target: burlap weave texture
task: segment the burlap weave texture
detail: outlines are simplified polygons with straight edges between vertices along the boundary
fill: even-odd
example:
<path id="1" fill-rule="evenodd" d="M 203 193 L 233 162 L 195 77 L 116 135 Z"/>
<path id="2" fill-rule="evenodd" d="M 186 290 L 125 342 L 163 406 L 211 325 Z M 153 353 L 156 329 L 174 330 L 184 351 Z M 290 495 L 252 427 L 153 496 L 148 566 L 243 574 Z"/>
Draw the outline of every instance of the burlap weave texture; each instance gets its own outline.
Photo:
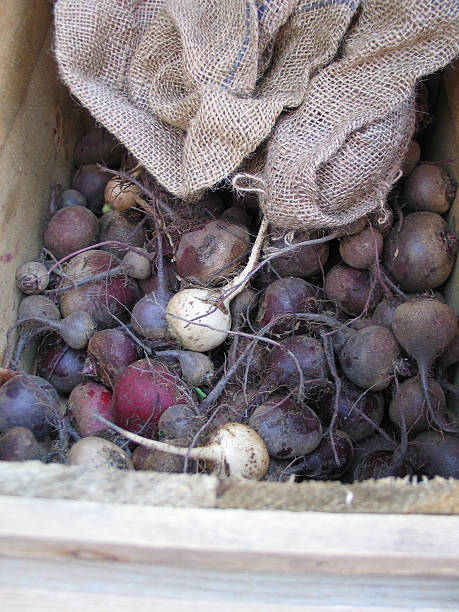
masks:
<path id="1" fill-rule="evenodd" d="M 381 0 L 128 0 L 57 0 L 55 7 L 55 52 L 63 79 L 82 104 L 128 147 L 165 188 L 182 199 L 195 200 L 204 190 L 233 174 L 264 145 L 265 155 L 258 164 L 266 193 L 262 206 L 273 224 L 289 229 L 334 227 L 346 224 L 382 204 L 399 169 L 413 129 L 413 90 L 417 79 L 450 63 L 459 51 L 458 6 L 456 0 L 407 0 L 396 2 Z"/>

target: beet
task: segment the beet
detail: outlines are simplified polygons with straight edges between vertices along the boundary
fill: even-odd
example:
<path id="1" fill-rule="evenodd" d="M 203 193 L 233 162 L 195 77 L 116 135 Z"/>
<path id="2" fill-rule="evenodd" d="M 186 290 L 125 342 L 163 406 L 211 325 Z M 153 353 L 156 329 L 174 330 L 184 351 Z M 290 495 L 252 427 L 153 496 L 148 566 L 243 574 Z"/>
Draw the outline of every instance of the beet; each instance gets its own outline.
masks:
<path id="1" fill-rule="evenodd" d="M 176 253 L 176 263 L 178 275 L 185 281 L 202 285 L 214 286 L 222 282 L 239 266 L 245 263 L 249 244 L 249 238 L 247 230 L 236 224 L 223 220 L 214 220 L 206 224 L 203 228 L 183 234 Z"/>
<path id="2" fill-rule="evenodd" d="M 184 458 L 179 456 L 157 450 L 148 450 L 148 451 L 141 464 L 141 467 L 136 469 L 159 472 L 174 473 L 182 473 L 184 469 Z M 178 440 L 170 440 L 171 443 L 178 445 Z"/>
<path id="3" fill-rule="evenodd" d="M 290 277 L 286 277 L 273 282 L 266 288 L 261 299 L 256 319 L 258 326 L 263 327 L 278 317 L 283 317 L 270 328 L 270 334 L 281 334 L 289 332 L 298 324 L 294 316 L 296 312 L 315 312 L 318 306 L 317 289 L 312 285 L 300 278 Z"/>
<path id="4" fill-rule="evenodd" d="M 61 317 L 59 310 L 55 304 L 49 299 L 42 295 L 29 295 L 23 299 L 18 308 L 18 320 L 34 317 L 37 317 L 54 320 L 59 320 Z"/>
<path id="5" fill-rule="evenodd" d="M 394 470 L 392 463 L 394 458 L 394 453 L 390 450 L 375 450 L 362 457 L 356 466 L 353 473 L 354 479 L 360 481 L 371 479 L 377 479 L 386 478 L 390 476 L 403 477 L 407 475 L 408 471 L 407 467 L 403 462 L 401 466 Z"/>
<path id="6" fill-rule="evenodd" d="M 59 398 L 55 389 L 43 378 L 37 376 L 22 374 L 18 374 L 7 381 L 0 388 L 0 432 L 4 432 L 10 428 L 16 426 L 29 428 L 33 433 L 39 442 L 56 429 L 57 419 L 57 412 L 59 405 Z"/>
<path id="7" fill-rule="evenodd" d="M 179 403 L 185 399 L 177 383 L 179 379 L 179 371 L 175 374 L 173 369 L 156 359 L 143 359 L 130 364 L 117 380 L 113 391 L 113 402 L 115 413 L 115 423 L 121 427 L 133 432 L 141 431 L 143 436 L 150 437 L 156 432 L 159 419 L 162 413 L 171 406 Z"/>
<path id="8" fill-rule="evenodd" d="M 338 464 L 336 461 L 332 443 L 329 435 L 323 437 L 318 447 L 310 453 L 306 454 L 300 462 L 296 463 L 290 468 L 287 469 L 287 474 L 295 474 L 300 477 L 300 480 L 304 478 L 318 480 L 336 480 L 344 473 L 352 460 L 353 454 L 353 445 L 349 436 L 345 433 L 336 429 L 333 433 L 333 440 L 336 453 L 338 460 Z"/>
<path id="9" fill-rule="evenodd" d="M 24 461 L 33 460 L 46 461 L 46 450 L 37 440 L 31 430 L 25 427 L 20 427 L 16 426 L 9 429 L 0 436 L 0 461 Z"/>
<path id="10" fill-rule="evenodd" d="M 19 290 L 28 295 L 33 294 L 40 294 L 45 290 L 49 283 L 49 276 L 47 268 L 42 263 L 34 261 L 29 261 L 21 265 L 16 272 L 16 284 Z"/>
<path id="11" fill-rule="evenodd" d="M 399 346 L 393 334 L 386 327 L 378 326 L 370 326 L 355 332 L 345 343 L 339 356 L 340 363 L 345 374 L 352 382 L 363 389 L 382 390 L 389 386 L 394 374 L 394 370 L 400 355 Z"/>
<path id="12" fill-rule="evenodd" d="M 355 442 L 359 442 L 373 434 L 382 421 L 384 416 L 384 399 L 380 393 L 370 392 L 362 394 L 362 390 L 350 382 L 343 378 L 341 382 L 342 385 L 339 397 L 338 410 L 336 417 L 336 426 L 348 435 Z M 335 395 L 330 395 L 319 401 L 317 412 L 323 423 L 328 425 L 331 421 L 334 412 L 335 404 Z"/>
<path id="13" fill-rule="evenodd" d="M 420 159 L 421 154 L 421 150 L 419 145 L 416 140 L 411 140 L 407 151 L 404 159 L 402 163 L 402 167 L 403 177 L 408 177 L 418 164 Z"/>
<path id="14" fill-rule="evenodd" d="M 390 296 L 385 298 L 379 303 L 375 309 L 372 318 L 374 326 L 375 325 L 387 327 L 388 329 L 392 330 L 392 322 L 393 314 L 398 306 L 404 302 L 403 298 L 396 296 Z"/>
<path id="15" fill-rule="evenodd" d="M 82 371 L 86 356 L 85 351 L 72 349 L 62 340 L 53 336 L 48 336 L 42 342 L 37 355 L 37 366 L 38 374 L 49 382 L 60 393 L 70 393 L 74 387 L 83 381 L 85 377 Z"/>
<path id="16" fill-rule="evenodd" d="M 62 191 L 58 198 L 57 203 L 58 208 L 63 208 L 71 206 L 80 206 L 87 207 L 87 202 L 85 196 L 78 191 L 74 189 L 69 189 Z"/>
<path id="17" fill-rule="evenodd" d="M 93 372 L 102 382 L 105 386 L 113 388 L 116 381 L 119 376 L 126 368 L 129 365 L 138 359 L 138 345 L 124 331 L 113 329 L 99 330 L 93 335 L 89 341 L 87 349 L 87 357 L 86 370 Z"/>
<path id="18" fill-rule="evenodd" d="M 102 215 L 99 225 L 100 227 L 99 238 L 100 242 L 111 241 L 116 241 L 126 243 L 136 247 L 143 247 L 146 241 L 146 233 L 144 227 L 139 225 L 139 221 L 129 214 L 114 210 Z M 111 253 L 122 259 L 126 251 L 122 247 L 107 245 L 102 245 L 101 249 Z"/>
<path id="19" fill-rule="evenodd" d="M 71 206 L 59 210 L 52 216 L 47 225 L 44 232 L 44 245 L 59 259 L 88 246 L 94 242 L 98 229 L 98 220 L 94 213 L 87 209 L 81 206 Z"/>
<path id="20" fill-rule="evenodd" d="M 358 234 L 347 237 L 341 239 L 340 246 L 340 253 L 343 260 L 347 265 L 357 269 L 363 269 L 370 268 L 381 255 L 383 246 L 383 237 L 381 233 L 373 229 L 367 228 Z"/>
<path id="21" fill-rule="evenodd" d="M 414 435 L 428 429 L 431 423 L 428 417 L 423 388 L 421 382 L 418 377 L 414 377 L 402 382 L 399 386 L 399 390 L 394 396 L 389 407 L 389 414 L 392 422 L 400 429 L 400 410 L 403 410 L 404 418 L 407 432 Z M 444 393 L 441 387 L 435 379 L 428 378 L 428 391 L 431 402 L 436 415 L 444 414 L 446 406 L 446 402 Z"/>
<path id="22" fill-rule="evenodd" d="M 248 423 L 261 437 L 265 443 L 270 456 L 276 458 L 291 458 L 304 455 L 314 450 L 321 442 L 322 430 L 319 419 L 308 406 L 299 404 L 278 394 L 273 396 L 255 410 Z"/>
<path id="23" fill-rule="evenodd" d="M 248 214 L 241 208 L 236 206 L 231 206 L 223 211 L 219 217 L 219 219 L 228 221 L 235 224 L 239 225 L 244 228 L 247 229 L 250 224 L 250 218 Z"/>
<path id="24" fill-rule="evenodd" d="M 439 215 L 432 212 L 416 212 L 405 217 L 401 230 L 394 228 L 385 241 L 383 251 L 383 263 L 388 272 L 404 291 L 413 292 L 423 291 L 436 288 L 443 284 L 451 273 L 457 253 L 457 244 L 455 236 L 450 233 L 446 221 Z"/>
<path id="25" fill-rule="evenodd" d="M 369 296 L 371 284 L 370 272 L 367 270 L 358 270 L 354 268 L 340 264 L 337 264 L 329 270 L 326 276 L 325 285 L 325 291 L 327 299 L 334 301 L 341 310 L 350 315 L 358 316 L 363 312 Z M 372 311 L 382 298 L 382 290 L 379 285 L 375 285 L 372 296 L 368 305 L 368 310 Z"/>
<path id="26" fill-rule="evenodd" d="M 427 405 L 429 416 L 432 422 L 438 425 L 438 420 L 435 409 L 432 404 L 428 387 L 427 375 L 436 358 L 442 354 L 458 333 L 458 325 L 457 318 L 453 310 L 447 305 L 437 300 L 428 298 L 415 298 L 400 305 L 394 312 L 392 326 L 394 334 L 401 345 L 417 362 L 419 374 Z"/>
<path id="27" fill-rule="evenodd" d="M 74 149 L 74 162 L 77 167 L 89 164 L 105 163 L 108 167 L 115 168 L 120 167 L 122 158 L 125 150 L 119 141 L 105 129 L 96 127 L 91 129 L 81 137 L 77 142 Z"/>
<path id="28" fill-rule="evenodd" d="M 299 368 L 302 374 L 306 393 L 311 393 L 323 387 L 324 381 L 329 377 L 329 371 L 323 347 L 316 339 L 303 335 L 296 335 L 283 340 L 269 352 L 264 361 L 263 367 L 265 371 L 264 380 L 255 397 L 250 403 L 251 407 L 281 386 L 284 386 L 292 390 L 297 388 L 300 382 Z M 314 379 L 313 385 L 307 383 Z M 293 359 L 296 358 L 297 364 Z"/>
<path id="29" fill-rule="evenodd" d="M 458 332 L 457 318 L 453 310 L 447 305 L 435 299 L 427 298 L 415 298 L 400 305 L 394 312 L 392 326 L 394 334 L 401 346 L 417 361 L 420 371 L 429 368 L 437 357 L 441 355 L 453 340 Z"/>
<path id="30" fill-rule="evenodd" d="M 443 368 L 446 368 L 450 366 L 459 362 L 459 328 L 454 338 L 448 345 L 440 357 L 438 361 L 438 365 Z"/>
<path id="31" fill-rule="evenodd" d="M 392 228 L 394 221 L 394 214 L 392 208 L 388 204 L 384 204 L 383 206 L 370 213 L 368 217 L 369 221 L 374 229 L 378 232 L 384 237 L 388 235 Z"/>
<path id="32" fill-rule="evenodd" d="M 180 288 L 180 283 L 177 277 L 175 265 L 167 258 L 164 258 L 164 277 L 165 287 L 172 293 L 177 292 Z M 139 280 L 138 283 L 142 291 L 146 294 L 157 291 L 159 284 L 158 273 L 153 272 L 151 276 L 144 280 Z"/>
<path id="33" fill-rule="evenodd" d="M 329 243 L 321 243 L 317 244 L 301 246 L 283 255 L 276 257 L 272 264 L 277 273 L 282 277 L 293 277 L 306 278 L 320 273 L 323 266 L 327 263 L 329 256 Z M 281 249 L 308 240 L 320 237 L 316 233 L 296 232 L 292 241 L 287 243 L 285 240 L 285 234 L 278 237 L 271 235 L 270 240 L 270 246 Z"/>
<path id="34" fill-rule="evenodd" d="M 139 291 L 135 281 L 127 277 L 117 277 L 106 280 L 102 280 L 63 292 L 59 295 L 61 311 L 64 317 L 76 311 L 88 312 L 99 327 L 109 327 L 113 325 L 114 321 L 110 314 L 112 313 L 119 317 L 126 317 L 127 311 L 133 307 L 139 295 Z M 120 263 L 111 254 L 100 250 L 90 250 L 75 256 L 69 263 L 66 269 L 67 276 L 75 281 L 89 279 L 96 274 L 110 270 Z M 67 285 L 68 281 L 64 279 L 63 284 Z"/>
<path id="35" fill-rule="evenodd" d="M 96 469 L 133 469 L 133 464 L 128 454 L 117 445 L 105 439 L 94 436 L 89 436 L 81 439 L 73 445 L 67 455 L 67 465 L 78 465 L 86 471 Z"/>
<path id="36" fill-rule="evenodd" d="M 147 294 L 136 303 L 132 311 L 131 318 L 131 324 L 134 331 L 138 334 L 146 338 L 154 340 L 163 340 L 170 337 L 167 326 L 166 317 L 166 308 L 173 294 L 166 289 L 162 291 L 159 289 Z"/>
<path id="37" fill-rule="evenodd" d="M 455 436 L 431 430 L 420 434 L 413 440 L 413 447 L 416 449 L 418 462 L 417 470 L 419 474 L 427 475 L 428 477 L 439 476 L 446 478 L 459 478 L 459 438 Z"/>
<path id="38" fill-rule="evenodd" d="M 93 435 L 99 430 L 104 428 L 103 424 L 98 420 L 96 415 L 100 415 L 113 422 L 114 416 L 114 411 L 112 403 L 112 392 L 102 385 L 91 381 L 87 381 L 79 384 L 74 388 L 70 394 L 68 401 L 68 410 L 71 417 L 75 420 L 78 431 L 82 437 Z"/>
<path id="39" fill-rule="evenodd" d="M 191 440 L 197 432 L 205 423 L 205 419 L 196 415 L 192 409 L 186 404 L 176 404 L 171 406 L 161 414 L 158 423 L 159 431 L 163 433 L 166 439 L 186 438 Z"/>
<path id="40" fill-rule="evenodd" d="M 403 189 L 403 195 L 408 205 L 412 208 L 416 210 L 430 211 L 435 213 L 442 214 L 448 211 L 456 191 L 456 186 L 454 182 L 450 177 L 446 169 L 439 165 L 424 163 L 417 166 L 406 180 Z"/>
<path id="41" fill-rule="evenodd" d="M 101 214 L 104 203 L 104 193 L 106 185 L 113 176 L 109 173 L 100 169 L 97 165 L 93 164 L 82 165 L 73 176 L 72 187 L 83 194 L 87 201 L 87 206 L 94 214 Z"/>

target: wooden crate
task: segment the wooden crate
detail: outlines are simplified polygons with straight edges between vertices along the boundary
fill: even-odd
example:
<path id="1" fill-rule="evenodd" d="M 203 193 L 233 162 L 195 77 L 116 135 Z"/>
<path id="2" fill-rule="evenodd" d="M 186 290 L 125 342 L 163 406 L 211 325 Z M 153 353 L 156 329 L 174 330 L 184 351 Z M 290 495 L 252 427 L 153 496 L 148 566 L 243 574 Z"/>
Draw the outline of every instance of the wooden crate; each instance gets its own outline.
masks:
<path id="1" fill-rule="evenodd" d="M 310 483 L 303 485 L 234 482 L 224 489 L 210 476 L 172 476 L 140 474 L 100 474 L 92 483 L 64 467 L 36 465 L 34 475 L 15 489 L 10 482 L 24 470 L 22 465 L 11 465 L 0 471 L 0 610 L 154 610 L 161 607 L 168 611 L 229 610 L 270 611 L 425 610 L 457 610 L 459 606 L 459 517 L 446 515 L 457 513 L 458 484 L 440 480 L 414 485 L 404 482 L 363 483 L 346 487 L 333 483 Z M 47 0 L 3 0 L 1 5 L 0 70 L 0 236 L 0 293 L 3 302 L 0 317 L 0 346 L 15 315 L 18 300 L 13 281 L 16 266 L 37 255 L 51 182 L 70 184 L 72 147 L 85 122 L 85 113 L 75 105 L 57 79 L 51 46 L 51 3 Z M 432 159 L 456 158 L 459 115 L 456 71 L 448 69 L 441 88 L 444 109 L 431 150 Z M 457 310 L 459 306 L 458 271 L 446 289 L 449 301 Z M 51 484 L 54 469 L 71 484 L 72 494 Z M 450 214 L 451 227 L 458 232 L 458 201 Z M 453 172 L 459 177 L 457 160 Z"/>

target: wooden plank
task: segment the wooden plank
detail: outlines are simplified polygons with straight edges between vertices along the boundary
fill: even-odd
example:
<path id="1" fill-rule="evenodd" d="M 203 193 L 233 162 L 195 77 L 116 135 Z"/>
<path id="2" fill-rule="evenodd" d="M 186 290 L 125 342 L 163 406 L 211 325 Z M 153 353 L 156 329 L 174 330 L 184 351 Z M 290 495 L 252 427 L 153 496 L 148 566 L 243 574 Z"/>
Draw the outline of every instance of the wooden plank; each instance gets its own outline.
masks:
<path id="1" fill-rule="evenodd" d="M 285 573 L 383 574 L 396 576 L 459 577 L 459 517 L 384 515 L 305 513 L 153 507 L 73 501 L 63 501 L 0 496 L 0 555 L 49 559 L 80 559 L 188 567 L 226 571 L 253 571 Z"/>
<path id="2" fill-rule="evenodd" d="M 458 597 L 457 583 L 450 579 L 428 579 L 386 576 L 355 576 L 309 575 L 244 572 L 223 572 L 166 566 L 153 567 L 147 564 L 132 564 L 70 560 L 64 563 L 39 559 L 9 559 L 0 559 L 0 600 L 5 610 L 136 610 L 150 610 L 160 606 L 166 610 L 214 610 L 220 612 L 229 612 L 235 610 L 265 610 L 269 612 L 351 610 L 357 603 L 359 610 L 383 611 L 392 610 L 417 610 L 422 612 L 457 609 Z"/>

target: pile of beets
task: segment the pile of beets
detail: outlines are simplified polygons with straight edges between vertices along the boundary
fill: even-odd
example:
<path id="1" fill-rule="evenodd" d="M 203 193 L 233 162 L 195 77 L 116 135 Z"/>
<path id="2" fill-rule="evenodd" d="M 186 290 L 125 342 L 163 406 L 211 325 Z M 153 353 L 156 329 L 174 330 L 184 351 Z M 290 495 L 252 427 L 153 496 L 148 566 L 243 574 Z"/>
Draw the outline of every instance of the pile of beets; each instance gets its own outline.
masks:
<path id="1" fill-rule="evenodd" d="M 163 190 L 138 162 L 106 131 L 95 127 L 81 138 L 74 151 L 75 172 L 71 189 L 53 186 L 40 260 L 25 263 L 17 270 L 16 283 L 24 295 L 15 325 L 11 328 L 0 374 L 0 460 L 38 460 L 84 466 L 180 472 L 214 471 L 221 479 L 236 473 L 257 480 L 358 480 L 396 476 L 459 477 L 459 421 L 445 399 L 459 394 L 452 381 L 459 354 L 458 318 L 439 292 L 454 268 L 458 245 L 443 216 L 449 210 L 456 188 L 445 163 L 421 162 L 420 144 L 412 140 L 399 179 L 383 208 L 341 230 L 284 232 L 262 221 L 256 193 L 237 194 L 227 186 L 209 192 L 194 205 L 179 201 Z M 21 370 L 23 351 L 36 346 L 34 375 Z"/>

